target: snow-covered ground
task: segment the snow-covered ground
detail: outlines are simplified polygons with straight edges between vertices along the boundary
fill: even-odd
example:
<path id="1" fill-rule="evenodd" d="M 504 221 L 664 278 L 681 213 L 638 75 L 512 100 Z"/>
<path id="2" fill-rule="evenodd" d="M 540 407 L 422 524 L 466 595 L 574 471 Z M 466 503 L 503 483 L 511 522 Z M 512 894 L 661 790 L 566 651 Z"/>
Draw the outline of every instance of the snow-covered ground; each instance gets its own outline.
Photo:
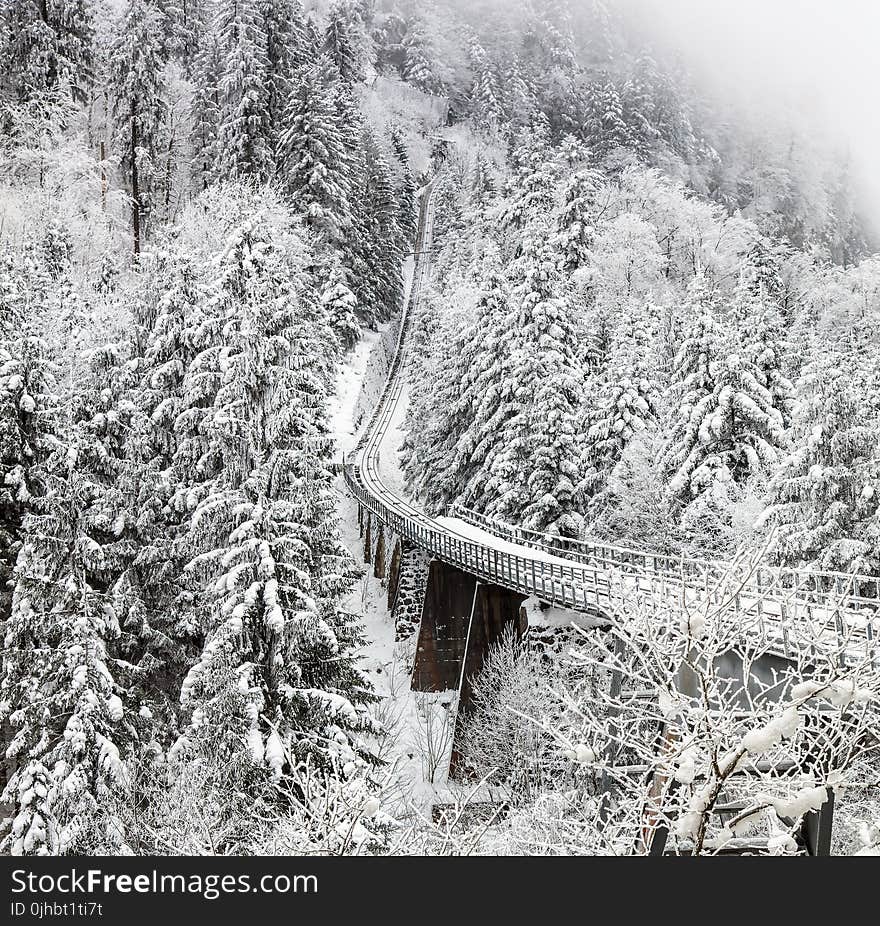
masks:
<path id="1" fill-rule="evenodd" d="M 368 565 L 366 571 L 342 606 L 345 611 L 362 616 L 366 642 L 360 653 L 362 666 L 382 700 L 376 709 L 376 715 L 388 730 L 387 741 L 382 744 L 382 758 L 394 767 L 397 787 L 401 796 L 428 811 L 435 800 L 450 800 L 445 785 L 457 692 L 424 693 L 412 691 L 410 684 L 416 641 L 414 636 L 406 641 L 396 642 L 394 622 L 387 606 L 387 589 L 384 581 L 374 577 Z M 340 475 L 337 484 L 340 534 L 347 548 L 358 561 L 362 561 L 363 542 L 357 526 L 357 504 L 348 492 Z M 432 738 L 437 739 L 445 754 L 440 761 L 433 784 L 430 780 L 432 762 L 426 753 L 429 724 Z M 444 740 L 443 724 L 449 727 Z"/>
<path id="2" fill-rule="evenodd" d="M 364 330 L 359 341 L 352 351 L 346 363 L 341 366 L 337 375 L 335 392 L 328 402 L 328 414 L 330 430 L 335 439 L 334 462 L 341 462 L 344 455 L 354 448 L 357 438 L 357 428 L 355 422 L 355 410 L 370 358 L 374 350 L 379 343 L 381 335 L 379 331 Z"/>
<path id="3" fill-rule="evenodd" d="M 399 454 L 405 435 L 405 422 L 408 403 L 408 386 L 404 385 L 380 448 L 379 457 L 379 468 L 385 486 L 397 496 L 407 498 L 407 493 Z"/>
<path id="4" fill-rule="evenodd" d="M 381 757 L 394 769 L 397 792 L 402 799 L 429 814 L 432 803 L 455 799 L 446 784 L 457 691 L 431 693 L 413 692 L 410 686 L 416 640 L 395 641 L 395 626 L 387 605 L 386 582 L 374 577 L 368 566 L 341 608 L 362 618 L 366 641 L 360 653 L 361 663 L 381 700 L 374 711 L 389 733 L 379 744 Z M 377 398 L 377 372 L 386 370 L 388 358 L 377 353 L 388 350 L 388 330 L 384 327 L 378 332 L 367 330 L 339 370 L 336 394 L 330 405 L 330 426 L 336 442 L 336 462 L 356 444 L 360 419 L 370 412 L 369 404 Z M 398 454 L 407 404 L 404 393 L 380 450 L 380 464 L 384 480 L 396 492 L 405 493 Z M 357 562 L 363 562 L 363 541 L 358 530 L 357 507 L 340 473 L 336 482 L 340 538 Z M 407 294 L 411 284 L 412 260 L 405 265 Z"/>

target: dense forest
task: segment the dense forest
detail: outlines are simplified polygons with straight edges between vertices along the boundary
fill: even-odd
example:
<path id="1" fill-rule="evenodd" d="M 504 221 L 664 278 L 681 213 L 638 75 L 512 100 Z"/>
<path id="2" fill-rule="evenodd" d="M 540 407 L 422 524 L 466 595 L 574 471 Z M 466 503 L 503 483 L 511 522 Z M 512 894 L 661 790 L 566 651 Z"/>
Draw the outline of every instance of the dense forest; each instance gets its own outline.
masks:
<path id="1" fill-rule="evenodd" d="M 399 822 L 376 808 L 387 779 L 378 697 L 360 662 L 364 625 L 342 606 L 362 572 L 341 538 L 329 403 L 346 359 L 365 333 L 393 324 L 404 304 L 406 259 L 416 240 L 418 190 L 439 176 L 434 280 L 414 323 L 415 358 L 402 466 L 411 492 L 432 511 L 460 504 L 510 523 L 571 538 L 596 536 L 638 548 L 724 558 L 768 542 L 772 562 L 880 576 L 880 260 L 849 161 L 832 143 L 714 98 L 697 88 L 683 59 L 609 2 L 549 0 L 500 5 L 479 0 L 7 0 L 0 13 L 0 612 L 4 635 L 0 711 L 4 748 L 4 850 L 30 854 L 381 850 Z M 411 831 L 409 852 L 434 852 L 430 833 Z"/>

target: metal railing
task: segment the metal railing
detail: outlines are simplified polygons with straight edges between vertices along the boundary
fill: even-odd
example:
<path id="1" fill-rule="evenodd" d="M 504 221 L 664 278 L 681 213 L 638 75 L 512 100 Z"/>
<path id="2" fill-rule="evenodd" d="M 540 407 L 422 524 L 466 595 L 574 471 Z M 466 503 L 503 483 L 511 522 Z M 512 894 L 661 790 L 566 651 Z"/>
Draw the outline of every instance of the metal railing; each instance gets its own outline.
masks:
<path id="1" fill-rule="evenodd" d="M 729 562 L 633 549 L 596 540 L 570 538 L 534 531 L 513 525 L 460 506 L 450 506 L 447 514 L 511 542 L 578 562 L 591 563 L 598 560 L 609 567 L 679 578 L 683 575 L 701 578 L 704 586 L 708 575 L 710 585 L 717 585 L 724 576 L 742 569 Z M 880 577 L 859 574 L 775 566 L 760 563 L 749 566 L 749 575 L 742 575 L 745 586 L 764 596 L 789 599 L 793 596 L 804 602 L 819 605 L 838 599 L 847 610 L 880 610 Z"/>
<path id="2" fill-rule="evenodd" d="M 408 338 L 412 318 L 430 276 L 435 198 L 441 178 L 435 178 L 422 194 L 412 284 L 402 312 L 395 351 L 381 395 L 343 469 L 346 481 L 357 501 L 390 529 L 447 563 L 488 581 L 562 607 L 595 614 L 607 613 L 636 594 L 663 598 L 675 594 L 687 608 L 723 598 L 730 589 L 733 605 L 766 629 L 773 627 L 785 650 L 798 629 L 808 628 L 812 641 L 827 635 L 840 651 L 867 653 L 876 660 L 880 578 L 778 568 L 752 562 L 725 563 L 637 550 L 590 540 L 570 540 L 519 528 L 463 508 L 453 507 L 448 513 L 480 531 L 479 539 L 445 521 L 429 515 L 389 488 L 380 471 L 380 450 L 402 396 L 409 353 Z"/>

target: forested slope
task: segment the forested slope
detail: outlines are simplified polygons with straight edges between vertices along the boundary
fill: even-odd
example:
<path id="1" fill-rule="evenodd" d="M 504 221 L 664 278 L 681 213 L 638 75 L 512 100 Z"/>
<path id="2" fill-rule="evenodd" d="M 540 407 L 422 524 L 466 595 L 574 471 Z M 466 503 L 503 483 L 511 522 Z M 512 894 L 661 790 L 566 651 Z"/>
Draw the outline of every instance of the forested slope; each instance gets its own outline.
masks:
<path id="1" fill-rule="evenodd" d="M 3 847 L 17 853 L 252 851 L 255 844 L 333 848 L 350 839 L 284 817 L 308 793 L 343 800 L 359 821 L 374 751 L 373 693 L 354 656 L 362 631 L 339 607 L 357 572 L 337 533 L 327 406 L 341 360 L 363 330 L 394 318 L 402 306 L 402 263 L 414 240 L 416 190 L 444 162 L 435 283 L 413 333 L 417 347 L 405 458 L 412 491 L 433 507 L 458 501 L 507 520 L 568 535 L 590 532 L 646 547 L 727 554 L 778 526 L 774 556 L 787 562 L 876 573 L 880 567 L 878 496 L 878 291 L 880 270 L 847 161 L 821 140 L 737 112 L 698 92 L 682 63 L 604 1 L 508 3 L 396 0 L 6 0 L 0 13 L 0 611 L 4 632 L 0 712 L 5 750 L 5 801 L 13 811 Z M 195 798 L 211 826 L 189 816 Z"/>
<path id="2" fill-rule="evenodd" d="M 455 501 L 511 522 L 569 535 L 585 532 L 648 548 L 731 555 L 741 544 L 760 546 L 775 527 L 774 556 L 787 564 L 875 573 L 880 565 L 878 514 L 878 262 L 870 254 L 870 223 L 856 208 L 858 190 L 836 146 L 785 123 L 763 123 L 759 106 L 746 115 L 696 90 L 680 62 L 648 46 L 645 29 L 598 2 L 525 4 L 517 13 L 488 5 L 437 4 L 472 27 L 468 44 L 439 64 L 433 80 L 451 94 L 455 115 L 473 126 L 473 139 L 458 144 L 451 160 L 441 218 L 445 225 L 434 296 L 417 325 L 422 361 L 415 378 L 407 465 L 413 489 L 437 509 Z M 436 38 L 437 51 L 453 41 L 448 29 Z"/>
<path id="3" fill-rule="evenodd" d="M 413 233 L 413 182 L 400 129 L 367 123 L 359 104 L 366 53 L 364 22 L 345 3 L 316 18 L 294 3 L 59 2 L 40 7 L 25 0 L 3 6 L 0 276 L 0 516 L 4 626 L 2 705 L 9 800 L 16 809 L 7 843 L 15 852 L 122 851 L 136 835 L 119 816 L 133 796 L 183 787 L 210 755 L 210 776 L 222 774 L 224 802 L 234 790 L 260 796 L 304 761 L 324 769 L 367 760 L 370 688 L 353 660 L 360 631 L 337 607 L 357 571 L 338 539 L 326 405 L 341 357 L 365 326 L 393 316 L 401 304 L 401 261 Z"/>

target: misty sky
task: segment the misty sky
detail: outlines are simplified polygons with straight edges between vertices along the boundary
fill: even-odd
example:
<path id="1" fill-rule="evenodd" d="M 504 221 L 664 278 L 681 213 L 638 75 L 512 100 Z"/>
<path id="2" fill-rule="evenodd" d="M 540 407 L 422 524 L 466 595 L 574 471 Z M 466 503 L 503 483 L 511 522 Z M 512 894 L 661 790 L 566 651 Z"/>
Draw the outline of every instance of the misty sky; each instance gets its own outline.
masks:
<path id="1" fill-rule="evenodd" d="M 727 94 L 734 93 L 758 107 L 783 108 L 825 127 L 847 146 L 867 185 L 875 220 L 880 220 L 880 178 L 876 167 L 880 145 L 880 0 L 620 0 L 650 18 L 650 28 L 665 34 L 688 55 L 695 67 L 703 67 Z"/>

